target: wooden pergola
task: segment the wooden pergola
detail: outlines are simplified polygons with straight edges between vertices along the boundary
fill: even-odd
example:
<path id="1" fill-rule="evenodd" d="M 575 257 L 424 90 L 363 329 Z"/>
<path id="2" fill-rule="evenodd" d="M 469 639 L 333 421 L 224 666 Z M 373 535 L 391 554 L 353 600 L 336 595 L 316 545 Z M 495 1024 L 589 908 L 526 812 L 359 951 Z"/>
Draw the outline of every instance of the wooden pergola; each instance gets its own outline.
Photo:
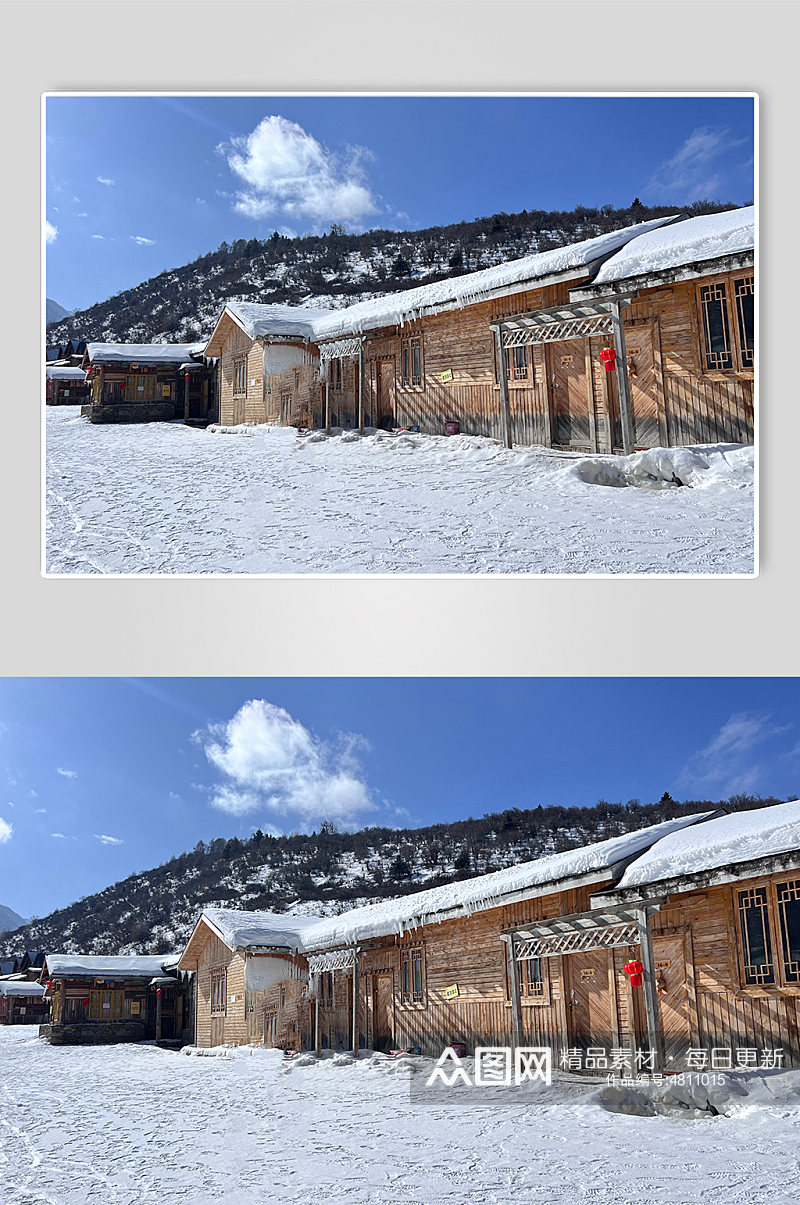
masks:
<path id="1" fill-rule="evenodd" d="M 359 364 L 358 399 L 358 423 L 359 431 L 363 434 L 364 426 L 363 388 L 364 376 L 364 349 L 365 339 L 364 335 L 343 338 L 320 344 L 320 362 L 324 365 L 334 359 L 358 356 Z M 326 375 L 325 382 L 325 424 L 326 432 L 330 434 L 330 403 L 329 398 L 330 384 Z"/>
<path id="2" fill-rule="evenodd" d="M 522 1018 L 519 963 L 529 960 L 639 944 L 649 1048 L 654 1052 L 654 1070 L 662 1071 L 664 1062 L 655 974 L 650 917 L 660 909 L 661 900 L 648 900 L 629 906 L 570 915 L 517 927 L 500 935 L 507 946 L 509 979 L 512 1001 L 512 1029 L 515 1048 L 522 1045 Z"/>
<path id="3" fill-rule="evenodd" d="M 635 447 L 624 330 L 620 311 L 631 304 L 635 294 L 586 301 L 510 316 L 490 325 L 496 341 L 504 443 L 507 448 L 512 448 L 512 429 L 509 400 L 506 352 L 515 347 L 551 343 L 601 334 L 613 334 L 623 446 L 625 455 L 632 453 Z"/>
<path id="4" fill-rule="evenodd" d="M 315 1051 L 318 1056 L 321 1052 L 320 1014 L 320 993 L 319 976 L 326 972 L 349 971 L 352 977 L 352 1001 L 351 1034 L 352 1050 L 354 1058 L 358 1058 L 359 1046 L 359 962 L 360 946 L 352 946 L 334 950 L 324 954 L 310 955 L 308 958 L 310 978 L 314 981 L 315 1015 Z"/>

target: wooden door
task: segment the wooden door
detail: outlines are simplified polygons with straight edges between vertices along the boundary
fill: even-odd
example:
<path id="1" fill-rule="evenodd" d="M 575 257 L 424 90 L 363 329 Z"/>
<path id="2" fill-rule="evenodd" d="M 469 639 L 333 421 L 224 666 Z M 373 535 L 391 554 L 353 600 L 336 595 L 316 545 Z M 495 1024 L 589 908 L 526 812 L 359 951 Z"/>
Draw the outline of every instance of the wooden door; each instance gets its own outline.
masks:
<path id="1" fill-rule="evenodd" d="M 391 973 L 375 974 L 373 981 L 374 1004 L 373 1009 L 373 1041 L 375 1049 L 385 1051 L 391 1048 L 394 1040 L 393 1031 L 393 977 Z"/>
<path id="2" fill-rule="evenodd" d="M 395 424 L 395 368 L 393 359 L 379 360 L 377 366 L 377 372 L 376 427 L 384 429 L 391 429 Z"/>
<path id="3" fill-rule="evenodd" d="M 689 993 L 684 948 L 683 935 L 657 936 L 653 937 L 654 966 L 659 1009 L 660 1025 L 664 1043 L 665 1061 L 665 1070 L 683 1070 L 687 1051 L 691 1043 L 691 1032 L 689 1006 Z"/>
<path id="4" fill-rule="evenodd" d="M 610 981 L 612 971 L 611 954 L 606 949 L 567 955 L 564 962 L 568 969 L 567 988 L 567 1010 L 569 1022 L 569 1045 L 584 1051 L 589 1047 L 598 1047 L 607 1052 L 618 1045 L 616 1037 L 616 1019 L 613 1015 L 613 1000 Z"/>
<path id="5" fill-rule="evenodd" d="M 659 400 L 657 394 L 652 325 L 647 324 L 626 330 L 626 348 L 632 412 L 634 423 L 634 443 L 637 448 L 657 447 L 662 444 L 659 420 Z"/>
<path id="6" fill-rule="evenodd" d="M 548 382 L 551 412 L 552 442 L 557 446 L 589 451 L 593 450 L 590 426 L 589 399 L 589 387 L 586 376 L 586 354 L 583 340 L 569 340 L 548 345 Z"/>
<path id="7" fill-rule="evenodd" d="M 212 1015 L 211 1020 L 211 1047 L 222 1045 L 225 1039 L 224 1029 L 225 1019 L 224 1014 Z"/>

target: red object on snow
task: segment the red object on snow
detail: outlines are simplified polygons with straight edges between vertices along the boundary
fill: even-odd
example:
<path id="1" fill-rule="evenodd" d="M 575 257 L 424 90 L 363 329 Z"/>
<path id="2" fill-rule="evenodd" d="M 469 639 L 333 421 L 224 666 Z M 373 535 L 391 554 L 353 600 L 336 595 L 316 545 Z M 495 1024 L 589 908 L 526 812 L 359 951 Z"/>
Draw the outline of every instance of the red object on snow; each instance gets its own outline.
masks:
<path id="1" fill-rule="evenodd" d="M 624 965 L 624 971 L 630 978 L 630 982 L 632 986 L 642 986 L 643 982 L 643 965 L 641 961 L 636 960 L 632 960 Z"/>
<path id="2" fill-rule="evenodd" d="M 606 371 L 609 372 L 614 371 L 616 362 L 616 351 L 612 348 L 604 348 L 599 354 L 599 358 L 603 364 Z"/>

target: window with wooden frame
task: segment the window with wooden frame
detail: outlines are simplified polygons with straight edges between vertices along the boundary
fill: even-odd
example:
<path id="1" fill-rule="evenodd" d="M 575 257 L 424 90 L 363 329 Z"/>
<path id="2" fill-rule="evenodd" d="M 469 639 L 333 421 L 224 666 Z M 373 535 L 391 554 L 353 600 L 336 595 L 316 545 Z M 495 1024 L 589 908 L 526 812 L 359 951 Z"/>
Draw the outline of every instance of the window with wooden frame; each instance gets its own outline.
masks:
<path id="1" fill-rule="evenodd" d="M 122 1018 L 124 1007 L 124 990 L 90 990 L 89 997 L 89 1020 L 117 1020 Z"/>
<path id="2" fill-rule="evenodd" d="M 125 400 L 141 402 L 156 400 L 156 373 L 126 374 L 125 383 Z"/>
<path id="3" fill-rule="evenodd" d="M 246 395 L 247 389 L 247 356 L 242 356 L 234 358 L 233 365 L 233 391 L 235 395 Z"/>
<path id="4" fill-rule="evenodd" d="M 703 372 L 732 372 L 751 371 L 754 366 L 754 275 L 744 274 L 731 280 L 722 280 L 698 285 L 697 294 L 700 321 L 701 363 Z"/>
<path id="5" fill-rule="evenodd" d="M 337 391 L 341 391 L 342 387 L 342 359 L 338 357 L 329 361 L 329 380 L 331 389 Z"/>
<path id="6" fill-rule="evenodd" d="M 402 948 L 400 960 L 401 964 L 400 970 L 401 1004 L 410 1005 L 424 1006 L 426 1002 L 424 952 L 423 945 Z"/>
<path id="7" fill-rule="evenodd" d="M 400 342 L 400 371 L 401 385 L 407 387 L 423 386 L 423 356 L 422 335 L 403 337 Z"/>
<path id="8" fill-rule="evenodd" d="M 504 348 L 504 355 L 506 371 L 506 377 L 509 383 L 528 381 L 531 375 L 529 365 L 529 349 L 527 345 Z"/>
<path id="9" fill-rule="evenodd" d="M 743 987 L 800 987 L 800 875 L 780 882 L 760 884 L 734 893 L 738 921 Z"/>
<path id="10" fill-rule="evenodd" d="M 329 1008 L 334 1006 L 334 977 L 333 972 L 329 971 L 323 973 L 323 986 L 321 1003 L 325 1004 Z"/>
<path id="11" fill-rule="evenodd" d="M 523 959 L 518 963 L 519 973 L 520 994 L 523 1002 L 549 1004 L 549 978 L 547 966 L 547 959 L 537 958 Z"/>
<path id="12" fill-rule="evenodd" d="M 211 995 L 211 1014 L 223 1014 L 226 1012 L 227 994 L 227 972 L 225 969 L 220 971 L 212 972 L 210 979 Z"/>

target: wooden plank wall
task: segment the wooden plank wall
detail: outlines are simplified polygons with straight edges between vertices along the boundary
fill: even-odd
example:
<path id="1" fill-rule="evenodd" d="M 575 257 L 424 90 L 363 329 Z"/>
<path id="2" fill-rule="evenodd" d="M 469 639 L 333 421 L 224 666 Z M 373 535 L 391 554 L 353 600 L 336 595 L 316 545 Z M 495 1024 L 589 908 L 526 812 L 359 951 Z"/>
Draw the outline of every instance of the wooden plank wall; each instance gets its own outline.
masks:
<path id="1" fill-rule="evenodd" d="M 267 419 L 264 403 L 263 350 L 261 343 L 253 340 L 237 325 L 231 322 L 229 332 L 225 340 L 220 358 L 219 375 L 219 421 L 221 425 L 229 426 L 242 421 L 264 423 Z M 247 397 L 234 396 L 234 362 L 243 354 L 247 354 Z"/>

